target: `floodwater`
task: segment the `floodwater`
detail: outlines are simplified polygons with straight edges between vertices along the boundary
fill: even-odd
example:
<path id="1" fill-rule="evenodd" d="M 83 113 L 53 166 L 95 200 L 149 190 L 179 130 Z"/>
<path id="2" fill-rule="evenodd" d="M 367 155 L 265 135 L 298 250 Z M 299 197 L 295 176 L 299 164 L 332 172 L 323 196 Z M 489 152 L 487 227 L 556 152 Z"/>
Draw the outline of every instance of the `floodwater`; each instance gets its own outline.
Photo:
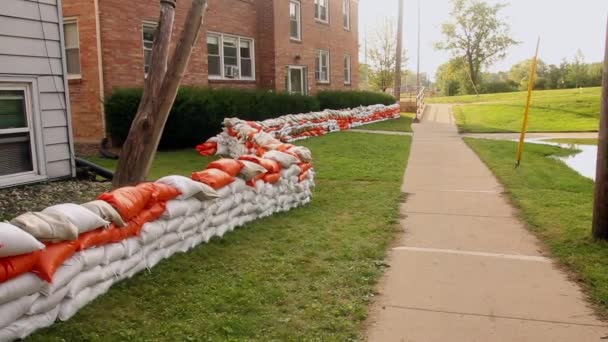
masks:
<path id="1" fill-rule="evenodd" d="M 582 175 L 595 181 L 596 172 L 597 150 L 597 146 L 593 145 L 560 144 L 536 139 L 531 139 L 526 142 L 557 146 L 564 148 L 569 148 L 581 151 L 578 153 L 563 157 L 555 157 L 555 158 L 563 161 L 567 165 Z"/>

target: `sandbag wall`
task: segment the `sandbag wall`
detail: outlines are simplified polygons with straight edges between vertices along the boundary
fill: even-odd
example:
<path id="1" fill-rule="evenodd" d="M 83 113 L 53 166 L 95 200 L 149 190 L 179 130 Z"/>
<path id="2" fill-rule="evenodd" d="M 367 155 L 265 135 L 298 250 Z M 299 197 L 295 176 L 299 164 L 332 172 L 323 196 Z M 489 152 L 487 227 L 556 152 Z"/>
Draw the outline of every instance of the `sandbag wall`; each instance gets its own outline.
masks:
<path id="1" fill-rule="evenodd" d="M 377 105 L 341 110 L 327 110 L 320 112 L 301 114 L 292 114 L 257 122 L 247 121 L 236 118 L 226 118 L 223 123 L 224 129 L 220 134 L 207 140 L 204 144 L 198 146 L 199 152 L 204 155 L 221 155 L 236 158 L 244 154 L 255 153 L 259 154 L 258 148 L 271 149 L 276 149 L 277 144 L 287 143 L 338 131 L 342 131 L 366 124 L 393 119 L 400 118 L 400 106 L 396 104 L 391 106 Z M 274 139 L 270 143 L 268 139 Z"/>
<path id="2" fill-rule="evenodd" d="M 260 155 L 244 155 L 238 159 L 222 159 L 211 162 L 206 170 L 193 173 L 191 178 L 180 176 L 167 176 L 153 183 L 145 183 L 132 187 L 124 187 L 102 195 L 95 201 L 83 204 L 60 204 L 36 213 L 26 213 L 8 222 L 0 223 L 0 341 L 9 341 L 25 337 L 38 329 L 52 325 L 56 320 L 67 321 L 79 310 L 99 296 L 107 292 L 113 284 L 148 269 L 176 253 L 185 252 L 215 237 L 219 237 L 251 221 L 303 205 L 311 201 L 314 177 L 309 150 L 298 146 L 283 144 L 280 151 L 271 149 Z"/>

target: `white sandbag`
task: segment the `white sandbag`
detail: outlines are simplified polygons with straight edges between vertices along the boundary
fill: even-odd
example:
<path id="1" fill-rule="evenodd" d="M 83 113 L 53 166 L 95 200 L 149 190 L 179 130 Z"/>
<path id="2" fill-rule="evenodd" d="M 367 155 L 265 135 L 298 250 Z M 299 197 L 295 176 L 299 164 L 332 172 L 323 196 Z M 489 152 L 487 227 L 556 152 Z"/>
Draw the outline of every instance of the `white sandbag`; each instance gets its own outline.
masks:
<path id="1" fill-rule="evenodd" d="M 89 287 L 105 280 L 106 278 L 104 270 L 101 266 L 97 266 L 92 269 L 80 273 L 67 285 L 69 289 L 67 296 L 69 298 L 73 298 L 84 288 Z"/>
<path id="2" fill-rule="evenodd" d="M 288 151 L 294 153 L 304 162 L 308 163 L 312 161 L 312 154 L 310 150 L 309 149 L 302 146 L 294 146 L 288 149 Z"/>
<path id="3" fill-rule="evenodd" d="M 43 313 L 32 316 L 26 316 L 22 317 L 16 321 L 2 329 L 0 329 L 0 341 L 12 341 L 18 339 L 24 339 L 38 329 L 42 329 L 50 326 L 56 321 L 60 307 L 56 307 L 51 310 Z"/>
<path id="4" fill-rule="evenodd" d="M 121 274 L 122 265 L 124 261 L 124 259 L 120 259 L 120 260 L 115 261 L 104 267 L 103 266 L 104 271 L 103 271 L 106 276 L 106 279 L 118 279 L 118 278 Z"/>
<path id="5" fill-rule="evenodd" d="M 161 220 L 158 220 L 150 222 L 144 224 L 141 231 L 139 236 L 139 240 L 143 246 L 151 243 L 157 240 L 165 233 L 166 225 L 167 221 Z"/>
<path id="6" fill-rule="evenodd" d="M 242 203 L 244 199 L 243 192 L 238 192 L 240 193 L 235 193 L 233 197 L 234 204 L 235 206 L 240 204 Z"/>
<path id="7" fill-rule="evenodd" d="M 193 229 L 188 231 L 182 232 L 180 233 L 180 237 L 182 241 L 188 240 L 189 239 L 198 234 L 199 234 L 199 230 L 197 229 Z"/>
<path id="8" fill-rule="evenodd" d="M 49 213 L 27 212 L 11 220 L 12 224 L 20 228 L 40 241 L 51 242 L 56 242 L 77 239 L 79 234 L 78 228 L 64 215 L 59 213 Z"/>
<path id="9" fill-rule="evenodd" d="M 204 211 L 206 215 L 211 216 L 216 214 L 219 207 L 219 201 L 221 200 L 215 200 L 213 204 L 211 205 Z"/>
<path id="10" fill-rule="evenodd" d="M 147 268 L 147 264 L 146 259 L 142 259 L 141 261 L 126 274 L 126 278 L 131 278 L 137 274 L 143 271 Z"/>
<path id="11" fill-rule="evenodd" d="M 249 202 L 242 205 L 242 212 L 245 214 L 251 214 L 257 212 L 259 207 L 257 203 L 251 203 Z"/>
<path id="12" fill-rule="evenodd" d="M 256 195 L 256 192 L 250 188 L 242 193 L 243 195 L 243 201 L 246 202 L 251 202 L 255 199 Z"/>
<path id="13" fill-rule="evenodd" d="M 113 243 L 105 246 L 104 247 L 105 252 L 103 264 L 108 265 L 115 261 L 119 260 L 125 257 L 126 253 L 124 245 L 120 243 Z"/>
<path id="14" fill-rule="evenodd" d="M 65 286 L 55 291 L 51 296 L 39 296 L 33 303 L 29 309 L 26 314 L 29 315 L 35 315 L 42 314 L 51 310 L 59 306 L 59 305 L 67 296 L 70 286 Z"/>
<path id="15" fill-rule="evenodd" d="M 227 223 L 229 217 L 228 216 L 229 212 L 228 214 L 227 212 L 222 214 L 213 216 L 211 219 L 210 225 L 215 227 L 219 227 L 219 226 L 224 224 Z"/>
<path id="16" fill-rule="evenodd" d="M 40 295 L 39 292 L 28 296 L 24 296 L 12 301 L 0 305 L 0 329 L 5 327 L 12 323 L 25 314 L 33 303 Z"/>
<path id="17" fill-rule="evenodd" d="M 166 251 L 164 250 L 156 250 L 147 255 L 145 259 L 147 268 L 152 268 L 156 266 L 159 262 L 165 258 Z"/>
<path id="18" fill-rule="evenodd" d="M 203 231 L 207 229 L 210 226 L 212 218 L 211 216 L 205 216 L 205 217 L 199 225 L 198 227 L 199 231 Z"/>
<path id="19" fill-rule="evenodd" d="M 195 236 L 192 236 L 187 239 L 186 239 L 181 243 L 179 248 L 178 248 L 177 252 L 185 253 L 192 249 L 192 240 L 193 240 Z"/>
<path id="20" fill-rule="evenodd" d="M 171 200 L 166 203 L 166 208 L 165 212 L 160 217 L 164 219 L 170 219 L 185 216 L 189 210 L 189 206 L 187 200 Z M 199 202 L 201 202 L 196 199 L 191 198 L 188 200 L 192 200 Z"/>
<path id="21" fill-rule="evenodd" d="M 96 200 L 82 204 L 82 206 L 91 211 L 100 217 L 105 220 L 113 223 L 119 227 L 125 227 L 126 225 L 122 218 L 116 209 L 109 204 L 105 201 L 101 200 Z"/>
<path id="22" fill-rule="evenodd" d="M 195 230 L 198 226 L 198 221 L 197 216 L 190 216 L 186 217 L 183 223 L 180 227 L 177 232 L 179 233 L 183 233 L 183 232 Z"/>
<path id="23" fill-rule="evenodd" d="M 289 168 L 291 165 L 296 164 L 300 162 L 300 160 L 294 156 L 286 153 L 274 150 L 275 151 L 269 151 L 265 153 L 264 152 L 263 158 L 277 161 L 284 168 Z"/>
<path id="24" fill-rule="evenodd" d="M 31 235 L 18 227 L 6 222 L 0 222 L 0 258 L 25 254 L 44 249 L 44 245 Z"/>
<path id="25" fill-rule="evenodd" d="M 243 210 L 243 206 L 242 205 L 238 205 L 229 211 L 228 217 L 231 219 L 240 216 Z"/>
<path id="26" fill-rule="evenodd" d="M 156 181 L 156 182 L 165 184 L 173 187 L 179 190 L 182 193 L 175 199 L 184 200 L 195 197 L 201 200 L 218 197 L 217 192 L 212 188 L 207 185 L 193 180 L 183 176 L 173 175 L 164 177 Z"/>
<path id="27" fill-rule="evenodd" d="M 165 251 L 165 258 L 169 258 L 178 252 L 179 249 L 181 248 L 183 241 L 179 240 L 181 241 L 179 241 L 172 245 L 167 247 L 164 251 Z"/>
<path id="28" fill-rule="evenodd" d="M 190 200 L 186 200 L 187 206 L 188 204 L 188 209 L 185 215 L 188 216 L 193 215 L 201 210 L 202 206 L 202 202 L 200 200 L 194 199 L 188 199 Z"/>
<path id="29" fill-rule="evenodd" d="M 141 251 L 142 247 L 142 245 L 140 242 L 138 237 L 132 237 L 122 241 L 121 243 L 125 249 L 125 257 L 130 257 Z"/>
<path id="30" fill-rule="evenodd" d="M 74 255 L 63 263 L 58 269 L 53 276 L 53 283 L 45 283 L 43 287 L 40 291 L 40 293 L 46 296 L 49 296 L 65 286 L 81 272 L 83 268 L 83 262 L 80 256 Z"/>
<path id="31" fill-rule="evenodd" d="M 215 199 L 209 199 L 211 200 L 207 200 L 201 201 L 201 211 L 206 211 L 211 205 L 215 203 Z"/>
<path id="32" fill-rule="evenodd" d="M 65 204 L 54 205 L 43 210 L 42 213 L 57 213 L 65 215 L 78 229 L 80 234 L 99 228 L 109 226 L 110 223 L 83 206 L 71 203 L 63 203 Z"/>
<path id="33" fill-rule="evenodd" d="M 283 179 L 287 179 L 291 177 L 299 175 L 301 173 L 301 169 L 298 165 L 294 164 L 293 166 L 292 164 L 289 168 L 281 170 L 281 176 Z"/>
<path id="34" fill-rule="evenodd" d="M 217 190 L 220 199 L 221 198 L 225 198 L 232 195 L 233 193 L 231 188 L 229 187 L 231 186 L 225 186 Z"/>
<path id="35" fill-rule="evenodd" d="M 170 233 L 163 236 L 160 240 L 159 249 L 164 249 L 176 243 L 181 240 L 180 236 L 176 233 Z"/>
<path id="36" fill-rule="evenodd" d="M 232 196 L 231 196 L 218 200 L 218 208 L 216 212 L 215 211 L 215 215 L 219 215 L 224 213 L 230 210 L 234 205 L 234 200 Z"/>
<path id="37" fill-rule="evenodd" d="M 119 277 L 125 275 L 132 269 L 136 266 L 143 260 L 144 260 L 143 254 L 140 250 L 140 252 L 124 260 L 123 260 L 119 273 Z"/>
<path id="38" fill-rule="evenodd" d="M 96 266 L 100 265 L 104 262 L 105 254 L 105 250 L 103 246 L 102 247 L 98 247 L 86 249 L 76 254 L 82 261 L 83 265 L 83 270 L 88 270 Z"/>
<path id="39" fill-rule="evenodd" d="M 217 231 L 218 230 L 214 227 L 210 227 L 208 228 L 202 232 L 204 242 L 207 243 L 216 235 Z"/>
<path id="40" fill-rule="evenodd" d="M 216 227 L 215 235 L 221 238 L 228 232 L 230 228 L 229 226 L 229 222 L 227 222 L 225 223 L 220 225 Z"/>
<path id="41" fill-rule="evenodd" d="M 76 312 L 91 302 L 99 296 L 107 292 L 110 287 L 113 283 L 112 279 L 96 285 L 92 287 L 85 288 L 74 298 L 65 300 L 61 303 L 58 316 L 59 320 L 64 321 L 68 320 L 76 314 Z"/>
<path id="42" fill-rule="evenodd" d="M 233 194 L 240 193 L 241 193 L 248 190 L 249 188 L 244 180 L 239 178 L 236 178 L 229 186 Z"/>
<path id="43" fill-rule="evenodd" d="M 160 242 L 159 240 L 156 240 L 152 242 L 143 246 L 142 249 L 142 251 L 145 257 L 149 255 L 155 251 L 159 248 Z"/>
<path id="44" fill-rule="evenodd" d="M 257 163 L 256 163 L 244 160 L 239 161 L 243 164 L 243 167 L 240 172 L 239 176 L 241 176 L 245 181 L 249 181 L 257 176 L 265 173 L 269 171 Z"/>
<path id="45" fill-rule="evenodd" d="M 167 221 L 166 225 L 165 234 L 178 231 L 179 229 L 182 225 L 184 223 L 185 217 L 181 216 L 182 217 L 177 217 Z"/>
<path id="46" fill-rule="evenodd" d="M 3 304 L 12 301 L 21 297 L 30 295 L 36 293 L 41 290 L 45 283 L 38 277 L 32 273 L 26 273 L 4 282 L 0 283 L 0 304 Z"/>

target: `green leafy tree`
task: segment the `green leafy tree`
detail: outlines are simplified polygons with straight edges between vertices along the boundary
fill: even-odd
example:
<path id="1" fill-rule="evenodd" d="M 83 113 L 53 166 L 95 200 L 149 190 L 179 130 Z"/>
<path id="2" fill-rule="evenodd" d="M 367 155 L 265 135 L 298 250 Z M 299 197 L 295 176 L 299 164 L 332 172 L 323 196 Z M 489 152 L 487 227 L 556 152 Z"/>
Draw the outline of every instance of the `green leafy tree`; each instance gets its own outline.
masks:
<path id="1" fill-rule="evenodd" d="M 474 88 L 478 87 L 481 81 L 482 68 L 488 66 L 505 57 L 508 48 L 519 43 L 510 36 L 510 26 L 499 17 L 499 12 L 507 5 L 503 4 L 490 5 L 482 0 L 452 0 L 452 9 L 451 14 L 453 21 L 442 24 L 442 31 L 445 37 L 445 41 L 436 44 L 435 48 L 450 51 L 454 58 L 461 58 L 465 65 L 468 76 Z"/>
<path id="2" fill-rule="evenodd" d="M 455 58 L 446 63 L 439 66 L 436 75 L 436 83 L 442 95 L 446 96 L 450 96 L 470 93 L 474 91 L 472 88 L 471 83 L 467 74 L 463 60 L 459 58 Z"/>
<path id="3" fill-rule="evenodd" d="M 532 59 L 528 59 L 518 63 L 512 66 L 510 70 L 508 79 L 513 82 L 519 85 L 519 90 L 526 90 L 528 86 L 530 70 Z M 537 63 L 537 68 L 535 78 L 535 89 L 546 89 L 548 86 L 548 82 L 549 66 L 543 61 L 539 59 Z"/>
<path id="4" fill-rule="evenodd" d="M 573 62 L 569 66 L 566 78 L 568 83 L 572 86 L 578 88 L 586 85 L 588 80 L 587 66 L 585 62 L 585 57 L 580 49 L 576 53 Z"/>
<path id="5" fill-rule="evenodd" d="M 369 52 L 369 63 L 370 83 L 373 88 L 378 89 L 384 92 L 394 85 L 394 73 L 396 65 L 396 31 L 394 22 L 390 19 L 386 18 L 381 25 L 376 31 L 373 36 L 373 40 Z M 402 69 L 405 69 L 405 65 L 407 61 L 405 51 L 403 51 L 402 60 Z"/>

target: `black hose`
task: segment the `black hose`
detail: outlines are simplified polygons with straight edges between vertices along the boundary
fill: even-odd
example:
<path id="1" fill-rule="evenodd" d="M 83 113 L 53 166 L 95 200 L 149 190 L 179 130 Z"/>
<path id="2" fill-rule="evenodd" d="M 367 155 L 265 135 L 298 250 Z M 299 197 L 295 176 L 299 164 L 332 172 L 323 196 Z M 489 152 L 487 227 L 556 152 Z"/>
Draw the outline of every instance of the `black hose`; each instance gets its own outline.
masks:
<path id="1" fill-rule="evenodd" d="M 104 137 L 100 143 L 99 150 L 101 154 L 104 158 L 113 159 L 117 159 L 120 157 L 108 150 L 108 146 L 107 146 L 109 141 L 107 137 Z"/>
<path id="2" fill-rule="evenodd" d="M 78 167 L 83 167 L 88 169 L 100 176 L 109 180 L 113 180 L 114 173 L 111 171 L 103 167 L 81 158 L 76 157 L 75 160 L 77 168 Z"/>

